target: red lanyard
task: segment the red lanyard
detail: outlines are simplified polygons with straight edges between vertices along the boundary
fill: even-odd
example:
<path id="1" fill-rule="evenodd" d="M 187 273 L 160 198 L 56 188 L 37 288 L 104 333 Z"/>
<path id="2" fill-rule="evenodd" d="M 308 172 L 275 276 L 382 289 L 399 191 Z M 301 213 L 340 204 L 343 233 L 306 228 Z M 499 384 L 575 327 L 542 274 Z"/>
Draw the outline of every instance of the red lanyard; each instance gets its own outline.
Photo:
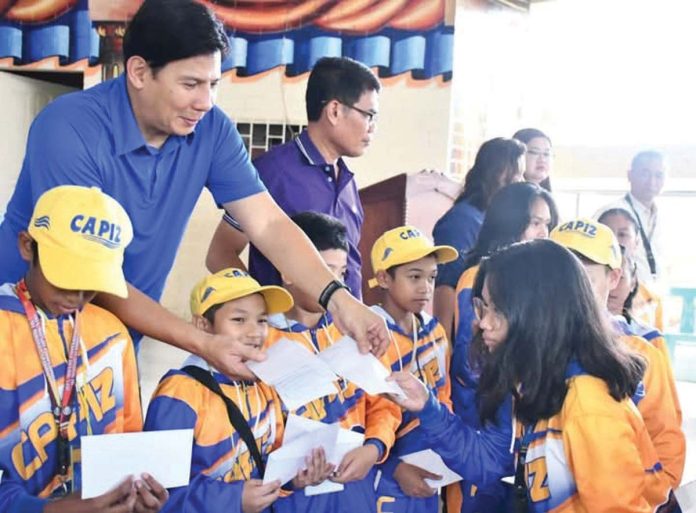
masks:
<path id="1" fill-rule="evenodd" d="M 68 437 L 69 421 L 73 411 L 71 401 L 75 389 L 77 370 L 77 362 L 80 343 L 78 324 L 78 315 L 76 311 L 71 344 L 68 351 L 68 358 L 62 398 L 61 400 L 58 387 L 50 357 L 45 333 L 38 313 L 34 305 L 29 298 L 25 282 L 22 279 L 16 287 L 17 296 L 22 304 L 30 324 L 32 334 L 42 366 L 47 383 L 52 406 L 52 411 L 58 431 L 58 440 L 60 448 L 58 456 L 60 474 L 66 476 L 68 472 L 69 460 L 69 453 L 67 458 L 64 453 L 66 448 L 69 452 Z"/>

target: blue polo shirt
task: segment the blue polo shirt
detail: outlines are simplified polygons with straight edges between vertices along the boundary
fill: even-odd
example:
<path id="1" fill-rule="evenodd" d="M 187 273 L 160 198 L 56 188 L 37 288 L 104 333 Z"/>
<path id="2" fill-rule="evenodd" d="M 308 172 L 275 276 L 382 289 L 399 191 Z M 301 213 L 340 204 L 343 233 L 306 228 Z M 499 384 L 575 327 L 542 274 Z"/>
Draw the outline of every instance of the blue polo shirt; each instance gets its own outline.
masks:
<path id="1" fill-rule="evenodd" d="M 35 202 L 44 191 L 59 185 L 70 184 L 99 187 L 120 202 L 130 216 L 134 229 L 134 239 L 125 251 L 124 274 L 129 282 L 155 300 L 160 298 L 188 220 L 203 188 L 208 188 L 219 206 L 266 190 L 250 161 L 236 128 L 221 110 L 215 107 L 204 116 L 193 133 L 186 136 L 170 136 L 159 150 L 147 145 L 137 125 L 127 92 L 125 78 L 121 76 L 87 90 L 61 96 L 47 106 L 37 117 L 30 128 L 25 157 L 15 190 L 0 228 L 0 283 L 15 282 L 25 273 L 27 266 L 20 258 L 17 247 L 18 232 L 27 228 Z"/>
<path id="2" fill-rule="evenodd" d="M 310 138 L 308 132 L 304 131 L 297 138 L 282 145 L 276 146 L 254 160 L 254 164 L 270 194 L 281 208 L 290 216 L 300 212 L 313 211 L 331 215 L 346 225 L 349 248 L 346 282 L 355 297 L 361 298 L 361 259 L 358 247 L 364 215 L 353 173 L 348 168 L 342 158 L 338 160 L 339 174 L 336 180 L 333 166 L 325 160 Z M 251 244 L 249 258 L 249 272 L 262 284 L 281 284 L 280 274 L 274 266 Z M 230 216 L 224 215 L 225 221 L 239 230 L 238 224 Z"/>
<path id="3" fill-rule="evenodd" d="M 484 213 L 464 200 L 454 204 L 437 222 L 433 230 L 433 237 L 435 245 L 449 245 L 455 247 L 459 253 L 457 260 L 446 264 L 438 265 L 438 274 L 436 280 L 436 286 L 444 285 L 456 288 L 459 278 L 464 271 L 465 257 L 475 244 L 484 218 Z"/>

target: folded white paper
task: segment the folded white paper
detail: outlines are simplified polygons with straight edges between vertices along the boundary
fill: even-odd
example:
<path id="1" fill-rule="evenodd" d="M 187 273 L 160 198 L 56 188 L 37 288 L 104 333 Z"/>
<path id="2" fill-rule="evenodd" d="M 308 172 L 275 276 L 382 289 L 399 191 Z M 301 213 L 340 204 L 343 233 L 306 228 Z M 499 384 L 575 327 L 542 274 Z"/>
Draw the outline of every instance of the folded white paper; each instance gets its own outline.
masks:
<path id="1" fill-rule="evenodd" d="M 344 336 L 336 343 L 319 353 L 319 358 L 325 362 L 336 374 L 350 381 L 370 394 L 375 395 L 386 393 L 393 394 L 405 398 L 405 394 L 396 383 L 385 381 L 391 372 L 371 353 L 361 354 L 355 341 L 349 337 Z"/>
<path id="2" fill-rule="evenodd" d="M 675 491 L 675 495 L 682 512 L 683 513 L 696 513 L 696 480 L 695 480 L 681 486 Z"/>
<path id="3" fill-rule="evenodd" d="M 326 453 L 327 461 L 333 464 L 337 467 L 342 461 L 346 454 L 352 450 L 363 445 L 364 441 L 364 434 L 339 427 L 336 443 L 333 449 L 328 449 Z M 308 433 L 315 432 L 323 428 L 326 424 L 310 419 L 292 414 L 288 416 L 284 437 L 284 443 L 290 443 L 294 440 Z M 310 496 L 341 491 L 344 489 L 343 484 L 334 482 L 329 480 L 326 480 L 318 485 L 305 487 L 304 492 L 306 496 Z"/>
<path id="4" fill-rule="evenodd" d="M 335 447 L 337 441 L 339 429 L 338 424 L 323 424 L 321 428 L 301 435 L 286 443 L 269 455 L 263 480 L 264 484 L 277 480 L 284 484 L 294 478 L 300 470 L 305 469 L 305 458 L 311 455 L 312 449 L 321 447 L 327 453 Z"/>
<path id="5" fill-rule="evenodd" d="M 112 489 L 129 476 L 139 478 L 142 473 L 148 473 L 166 488 L 184 486 L 189 483 L 193 437 L 193 429 L 182 429 L 133 433 L 81 436 L 82 494 L 83 499 L 99 496 Z"/>
<path id="6" fill-rule="evenodd" d="M 247 366 L 264 382 L 274 387 L 288 409 L 293 410 L 316 399 L 338 392 L 335 382 L 338 378 L 327 365 L 305 347 L 293 341 L 286 339 L 282 339 L 266 351 L 267 357 L 263 362 L 247 362 Z"/>
<path id="7" fill-rule="evenodd" d="M 434 474 L 442 476 L 440 480 L 428 479 L 424 479 L 431 488 L 436 489 L 458 481 L 462 480 L 462 477 L 447 467 L 440 456 L 432 450 L 427 449 L 399 457 L 402 461 L 423 469 Z"/>

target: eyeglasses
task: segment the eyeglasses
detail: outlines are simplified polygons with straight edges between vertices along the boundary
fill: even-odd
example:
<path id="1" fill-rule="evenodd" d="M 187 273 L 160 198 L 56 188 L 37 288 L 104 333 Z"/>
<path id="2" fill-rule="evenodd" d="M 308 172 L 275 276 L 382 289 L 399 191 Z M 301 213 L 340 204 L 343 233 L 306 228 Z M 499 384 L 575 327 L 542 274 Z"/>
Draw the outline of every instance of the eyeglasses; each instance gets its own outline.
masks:
<path id="1" fill-rule="evenodd" d="M 551 152 L 532 149 L 527 149 L 527 154 L 537 157 L 543 156 L 547 159 L 551 158 L 553 155 Z"/>
<path id="2" fill-rule="evenodd" d="M 349 108 L 358 112 L 364 116 L 370 125 L 378 121 L 378 113 L 370 111 L 364 110 L 355 106 L 344 103 L 341 104 Z"/>
<path id="3" fill-rule="evenodd" d="M 502 324 L 504 319 L 503 316 L 492 307 L 486 304 L 482 298 L 478 297 L 474 297 L 472 300 L 475 316 L 477 321 L 481 322 L 484 318 L 490 314 L 491 318 L 491 325 L 492 329 L 498 329 Z"/>

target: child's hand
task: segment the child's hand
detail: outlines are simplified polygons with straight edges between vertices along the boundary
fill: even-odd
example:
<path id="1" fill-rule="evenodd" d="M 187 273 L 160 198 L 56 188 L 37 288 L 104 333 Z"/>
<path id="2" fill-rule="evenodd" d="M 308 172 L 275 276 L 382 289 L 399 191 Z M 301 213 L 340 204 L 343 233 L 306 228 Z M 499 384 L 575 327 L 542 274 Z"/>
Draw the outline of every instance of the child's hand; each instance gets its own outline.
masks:
<path id="1" fill-rule="evenodd" d="M 429 392 L 426 386 L 408 371 L 393 372 L 387 379 L 387 381 L 392 381 L 399 385 L 406 396 L 406 398 L 399 397 L 391 394 L 386 394 L 388 398 L 399 405 L 406 410 L 414 412 L 418 412 L 423 409 L 429 397 Z"/>
<path id="2" fill-rule="evenodd" d="M 402 462 L 396 466 L 393 476 L 399 485 L 402 491 L 407 495 L 413 497 L 425 498 L 433 496 L 437 491 L 429 486 L 425 481 L 426 478 L 431 479 L 441 479 L 442 477 L 415 466 Z"/>
<path id="3" fill-rule="evenodd" d="M 169 495 L 167 489 L 165 488 L 151 476 L 147 474 L 142 474 L 142 480 L 135 480 L 135 488 L 137 492 L 137 497 L 134 509 L 135 513 L 156 513 L 162 508 L 168 499 Z"/>
<path id="4" fill-rule="evenodd" d="M 299 472 L 293 480 L 293 484 L 294 488 L 298 489 L 319 484 L 331 476 L 335 466 L 327 462 L 323 448 L 317 449 L 313 449 L 311 455 L 306 457 L 305 461 L 307 468 Z"/>
<path id="5" fill-rule="evenodd" d="M 377 461 L 379 457 L 379 452 L 377 447 L 372 444 L 367 444 L 352 450 L 345 455 L 334 476 L 331 481 L 340 483 L 344 483 L 363 479 Z"/>
<path id="6" fill-rule="evenodd" d="M 44 513 L 131 513 L 135 511 L 134 508 L 137 496 L 133 478 L 129 477 L 114 489 L 100 496 L 88 499 L 81 499 L 78 491 L 63 498 L 48 502 L 44 509 Z"/>
<path id="7" fill-rule="evenodd" d="M 264 485 L 262 480 L 252 479 L 244 482 L 242 494 L 242 509 L 243 513 L 259 513 L 272 504 L 278 497 L 281 489 L 281 485 L 279 481 L 275 481 Z"/>

